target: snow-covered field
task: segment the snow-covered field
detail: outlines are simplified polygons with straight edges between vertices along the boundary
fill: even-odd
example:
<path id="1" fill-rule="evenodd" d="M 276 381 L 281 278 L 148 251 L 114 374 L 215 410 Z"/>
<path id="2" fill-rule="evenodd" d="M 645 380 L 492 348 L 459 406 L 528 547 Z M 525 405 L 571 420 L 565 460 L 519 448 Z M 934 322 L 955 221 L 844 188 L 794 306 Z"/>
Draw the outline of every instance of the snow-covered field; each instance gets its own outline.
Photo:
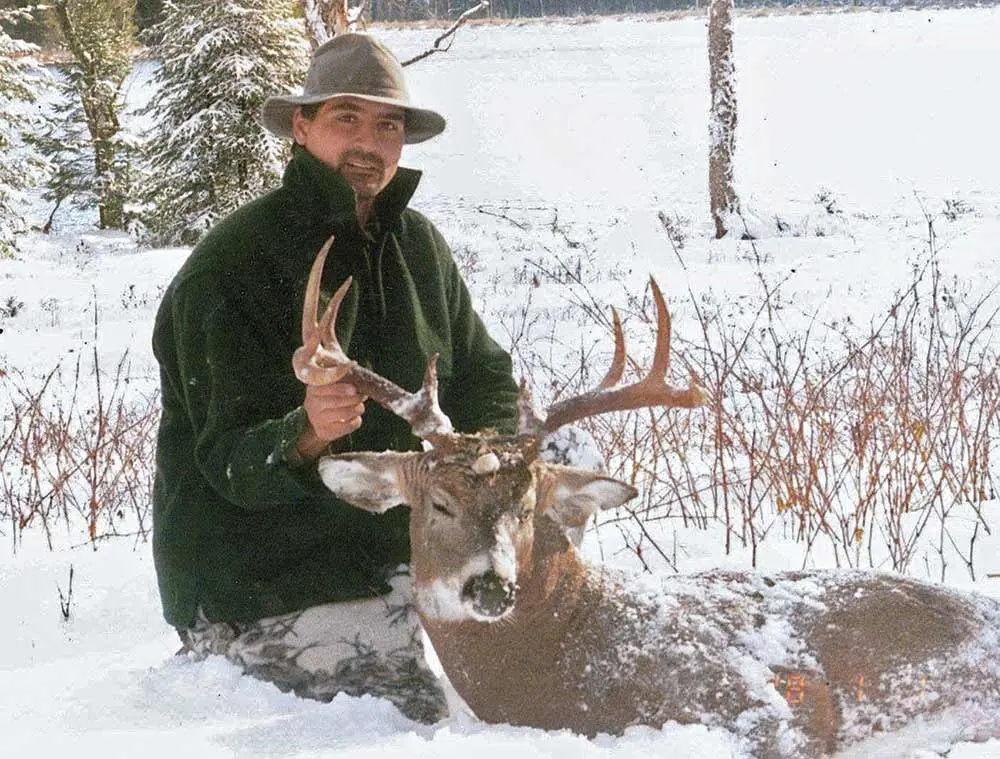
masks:
<path id="1" fill-rule="evenodd" d="M 595 299 L 621 305 L 655 273 L 675 313 L 675 334 L 694 341 L 689 298 L 711 292 L 735 309 L 758 289 L 747 243 L 712 240 L 707 191 L 707 61 L 705 19 L 654 21 L 636 19 L 466 28 L 451 50 L 409 68 L 417 100 L 449 116 L 449 130 L 439 139 L 408 149 L 403 162 L 426 171 L 414 204 L 439 224 L 463 264 L 482 312 L 500 341 L 511 344 L 524 327 L 523 311 L 539 315 L 530 337 L 541 340 L 557 323 L 563 350 L 598 338 L 559 318 L 569 312 L 566 287 L 530 279 L 544 268 L 578 267 Z M 1000 71 L 1000 8 L 738 18 L 735 28 L 740 116 L 736 175 L 757 240 L 756 265 L 768 279 L 785 281 L 786 320 L 812 315 L 863 322 L 885 311 L 928 246 L 928 218 L 933 220 L 943 277 L 974 296 L 1000 284 L 1000 153 L 996 138 L 995 72 Z M 4 524 L 0 577 L 0 755 L 134 757 L 509 757 L 742 757 L 728 733 L 696 726 L 633 729 L 623 737 L 588 741 L 575 735 L 482 725 L 459 719 L 426 728 L 409 722 L 384 701 L 339 697 L 330 705 L 304 701 L 242 676 L 225 661 L 193 662 L 173 656 L 178 638 L 162 623 L 148 544 L 122 539 L 90 550 L 83 530 L 54 535 L 55 551 L 30 530 L 15 554 Z M 188 250 L 141 250 L 125 237 L 95 234 L 84 216 L 57 217 L 54 236 L 23 239 L 17 259 L 0 261 L 0 307 L 13 298 L 24 306 L 0 324 L 0 368 L 29 385 L 62 362 L 67 388 L 77 356 L 96 347 L 101 365 L 110 371 L 127 351 L 130 394 L 156 392 L 156 371 L 148 345 L 157 299 Z M 976 582 L 953 564 L 946 582 L 1000 597 L 1000 547 L 995 500 L 984 507 L 994 531 L 975 542 Z M 747 565 L 745 554 L 722 555 L 717 533 L 676 529 L 680 570 Z M 1000 758 L 1000 741 L 946 747 L 927 742 L 888 740 L 867 756 Z M 777 530 L 760 550 L 759 565 L 769 569 L 822 564 L 823 555 L 780 540 Z M 402 59 L 429 46 L 433 31 L 388 30 L 382 35 Z M 626 565 L 611 529 L 587 539 L 588 556 Z M 911 569 L 937 578 L 940 570 L 930 549 Z M 74 570 L 71 618 L 64 623 L 59 604 Z M 684 247 L 675 253 L 657 215 L 667 216 Z M 149 95 L 141 76 L 129 94 L 135 103 Z"/>

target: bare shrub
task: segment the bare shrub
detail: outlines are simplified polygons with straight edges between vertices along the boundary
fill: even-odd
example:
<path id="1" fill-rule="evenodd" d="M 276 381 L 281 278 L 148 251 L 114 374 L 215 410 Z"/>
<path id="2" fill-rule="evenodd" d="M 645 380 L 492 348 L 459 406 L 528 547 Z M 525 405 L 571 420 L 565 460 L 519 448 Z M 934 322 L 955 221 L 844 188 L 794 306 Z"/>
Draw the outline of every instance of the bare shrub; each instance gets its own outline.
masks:
<path id="1" fill-rule="evenodd" d="M 138 397 L 128 386 L 128 354 L 122 357 L 109 379 L 105 377 L 95 348 L 89 368 L 80 356 L 64 378 L 61 364 L 39 382 L 11 369 L 1 379 L 8 405 L 2 412 L 3 435 L 0 444 L 0 517 L 8 526 L 12 548 L 16 551 L 26 528 L 42 529 L 51 548 L 55 530 L 94 544 L 113 536 L 147 537 L 150 529 L 150 499 L 153 477 L 154 439 L 159 413 L 158 399 Z"/>
<path id="2" fill-rule="evenodd" d="M 888 303 L 881 320 L 863 327 L 849 320 L 822 322 L 818 315 L 789 324 L 782 317 L 789 307 L 779 282 L 768 282 L 760 255 L 753 261 L 759 293 L 737 324 L 724 310 L 725 302 L 708 291 L 692 298 L 698 329 L 675 335 L 674 380 L 692 372 L 712 394 L 713 402 L 701 412 L 681 413 L 646 410 L 589 419 L 582 423 L 600 443 L 613 475 L 639 486 L 642 498 L 603 521 L 600 530 L 616 530 L 645 567 L 655 562 L 677 569 L 677 545 L 663 545 L 663 533 L 650 530 L 654 522 L 668 520 L 678 528 L 722 527 L 724 553 L 745 550 L 756 567 L 762 543 L 770 535 L 802 544 L 803 561 L 831 554 L 837 566 L 886 568 L 911 572 L 919 550 L 937 555 L 937 572 L 943 580 L 951 557 L 959 556 L 966 571 L 975 578 L 974 547 L 977 536 L 991 532 L 981 506 L 998 497 L 994 461 L 1000 436 L 1000 355 L 989 328 L 1000 310 L 994 290 L 977 299 L 941 275 L 932 228 L 924 261 L 914 266 L 911 283 Z M 534 322 L 526 309 L 517 332 L 516 359 L 544 397 L 575 393 L 595 383 L 606 364 L 612 339 L 606 311 L 569 261 L 557 273 L 536 265 L 537 276 L 569 285 L 565 299 L 591 328 L 578 346 L 569 346 Z M 633 296 L 625 319 L 651 323 L 653 316 L 648 290 Z M 630 354 L 643 355 L 643 329 L 632 329 Z M 607 334 L 593 346 L 595 329 Z"/>
<path id="3" fill-rule="evenodd" d="M 915 560 L 937 554 L 935 571 L 942 579 L 954 558 L 974 578 L 976 539 L 992 530 L 982 505 L 998 497 L 995 463 L 1000 437 L 1000 355 L 990 329 L 1000 311 L 995 290 L 979 297 L 941 274 L 932 223 L 929 219 L 926 256 L 913 268 L 911 282 L 889 301 L 880 320 L 863 326 L 846 319 L 823 322 L 818 310 L 807 320 L 784 321 L 790 305 L 782 286 L 765 277 L 766 260 L 749 244 L 758 293 L 742 305 L 742 317 L 734 320 L 711 290 L 690 297 L 695 318 L 674 334 L 674 380 L 694 373 L 713 396 L 709 407 L 688 413 L 647 410 L 589 418 L 581 424 L 599 441 L 611 474 L 639 487 L 642 497 L 602 522 L 597 536 L 610 532 L 645 566 L 678 567 L 678 547 L 658 527 L 721 529 L 724 553 L 746 552 L 755 566 L 769 535 L 800 543 L 804 561 L 830 553 L 839 566 L 913 570 Z M 95 351 L 36 380 L 13 369 L 0 370 L 5 406 L 0 411 L 0 524 L 16 551 L 24 529 L 41 529 L 51 543 L 56 529 L 96 545 L 109 536 L 147 537 L 159 399 L 138 395 L 130 384 L 127 354 L 108 373 Z M 555 214 L 549 227 L 554 243 L 543 258 L 529 257 L 513 277 L 528 288 L 522 307 L 505 310 L 500 326 L 520 375 L 530 376 L 540 405 L 594 386 L 607 367 L 614 341 L 605 300 L 590 287 L 606 278 L 586 243 L 569 234 Z M 631 294 L 623 314 L 633 357 L 646 354 L 655 318 L 648 288 Z M 536 287 L 562 287 L 564 307 L 536 304 Z M 680 265 L 684 266 L 678 235 L 668 235 Z M 645 368 L 632 362 L 625 373 L 640 376 Z"/>
<path id="4" fill-rule="evenodd" d="M 681 358 L 713 392 L 714 404 L 702 415 L 672 415 L 635 424 L 631 440 L 619 440 L 602 424 L 591 430 L 618 459 L 645 462 L 646 519 L 679 519 L 684 526 L 721 522 L 725 529 L 725 552 L 733 550 L 733 540 L 748 548 L 755 565 L 759 545 L 772 529 L 804 545 L 806 558 L 822 540 L 840 566 L 886 566 L 900 572 L 911 569 L 920 540 L 929 541 L 938 555 L 942 580 L 951 554 L 958 554 L 974 579 L 973 545 L 980 531 L 991 531 L 980 507 L 997 496 L 993 461 L 1000 432 L 1000 381 L 996 343 L 989 340 L 989 326 L 998 312 L 992 293 L 978 300 L 966 299 L 944 284 L 934 255 L 916 272 L 909 288 L 895 298 L 883 320 L 864 331 L 849 322 L 821 325 L 815 318 L 803 329 L 787 329 L 775 308 L 779 293 L 764 284 L 760 307 L 748 327 L 739 329 L 725 322 L 718 311 L 698 307 L 699 332 Z M 964 522 L 973 521 L 970 538 Z"/>

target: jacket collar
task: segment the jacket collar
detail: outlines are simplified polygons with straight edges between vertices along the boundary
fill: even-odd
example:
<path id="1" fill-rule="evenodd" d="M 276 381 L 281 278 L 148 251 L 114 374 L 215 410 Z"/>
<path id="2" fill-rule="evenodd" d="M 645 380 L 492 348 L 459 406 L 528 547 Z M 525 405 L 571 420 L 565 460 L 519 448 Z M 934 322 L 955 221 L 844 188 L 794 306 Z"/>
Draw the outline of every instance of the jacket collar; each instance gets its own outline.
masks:
<path id="1" fill-rule="evenodd" d="M 293 150 L 293 156 L 286 168 L 283 179 L 284 186 L 306 201 L 311 215 L 335 224 L 345 224 L 356 223 L 356 198 L 353 188 L 334 170 L 305 150 L 297 146 Z M 416 190 L 422 174 L 417 170 L 400 167 L 385 189 L 377 197 L 374 204 L 374 212 L 381 227 L 387 229 L 395 226 Z"/>

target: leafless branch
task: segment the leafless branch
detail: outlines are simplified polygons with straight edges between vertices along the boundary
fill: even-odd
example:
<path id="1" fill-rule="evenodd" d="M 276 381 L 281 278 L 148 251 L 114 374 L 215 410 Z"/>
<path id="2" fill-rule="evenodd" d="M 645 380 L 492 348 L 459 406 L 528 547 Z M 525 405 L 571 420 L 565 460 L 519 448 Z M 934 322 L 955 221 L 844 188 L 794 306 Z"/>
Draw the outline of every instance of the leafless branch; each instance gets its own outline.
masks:
<path id="1" fill-rule="evenodd" d="M 402 62 L 401 66 L 407 66 L 417 62 L 426 58 L 437 52 L 445 52 L 449 50 L 453 41 L 453 36 L 461 26 L 473 16 L 483 10 L 489 7 L 490 3 L 486 0 L 482 0 L 479 4 L 467 10 L 460 15 L 453 25 L 435 40 L 432 47 L 417 55 L 407 60 Z M 441 47 L 445 42 L 447 42 L 447 46 Z"/>
<path id="2" fill-rule="evenodd" d="M 71 616 L 74 572 L 74 568 L 70 564 L 69 573 L 68 592 L 64 595 L 61 587 L 57 584 L 57 590 L 59 595 L 60 607 L 61 613 L 64 621 L 69 621 Z"/>

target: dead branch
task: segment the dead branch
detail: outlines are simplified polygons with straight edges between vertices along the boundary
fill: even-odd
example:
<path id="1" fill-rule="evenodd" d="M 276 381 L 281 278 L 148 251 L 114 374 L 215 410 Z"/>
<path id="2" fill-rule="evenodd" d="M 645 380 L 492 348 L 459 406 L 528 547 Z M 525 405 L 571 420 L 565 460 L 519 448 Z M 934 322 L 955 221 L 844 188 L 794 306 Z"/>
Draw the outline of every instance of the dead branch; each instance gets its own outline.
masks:
<path id="1" fill-rule="evenodd" d="M 483 0 L 477 5 L 467 10 L 460 15 L 453 25 L 435 40 L 432 47 L 417 55 L 407 60 L 402 62 L 401 66 L 407 66 L 422 60 L 438 52 L 447 52 L 450 48 L 454 40 L 453 37 L 459 28 L 463 25 L 473 16 L 479 12 L 488 8 L 490 4 L 487 0 Z M 447 46 L 443 47 L 441 45 L 447 41 Z"/>

